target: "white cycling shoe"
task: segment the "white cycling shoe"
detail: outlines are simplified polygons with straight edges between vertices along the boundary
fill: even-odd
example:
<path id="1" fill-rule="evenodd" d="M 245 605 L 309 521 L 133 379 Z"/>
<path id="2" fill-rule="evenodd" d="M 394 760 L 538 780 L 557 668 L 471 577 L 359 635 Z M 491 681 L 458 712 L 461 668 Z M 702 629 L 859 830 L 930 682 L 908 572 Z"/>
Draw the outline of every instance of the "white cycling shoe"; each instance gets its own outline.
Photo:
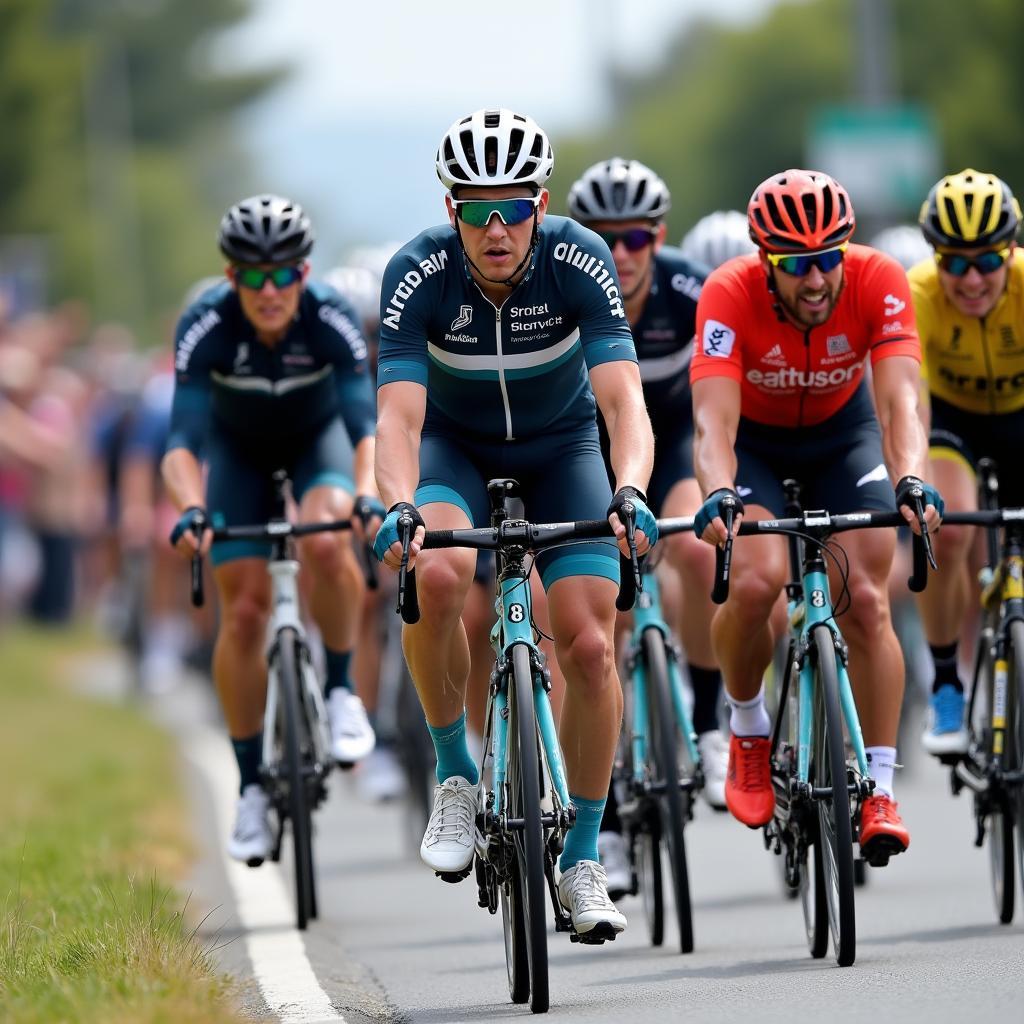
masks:
<path id="1" fill-rule="evenodd" d="M 237 802 L 235 825 L 228 844 L 228 852 L 232 859 L 246 863 L 251 867 L 259 866 L 273 852 L 274 838 L 269 819 L 269 797 L 260 785 L 252 783 L 245 787 Z"/>
<path id="2" fill-rule="evenodd" d="M 478 786 L 461 776 L 453 776 L 435 788 L 433 807 L 420 848 L 421 859 L 438 874 L 464 876 L 468 871 L 473 859 L 476 835 L 476 815 L 478 807 Z"/>
<path id="3" fill-rule="evenodd" d="M 598 836 L 598 851 L 600 863 L 604 869 L 607 877 L 607 887 L 609 895 L 612 900 L 621 898 L 632 891 L 632 870 L 627 842 L 623 834 L 613 831 L 601 831 Z"/>
<path id="4" fill-rule="evenodd" d="M 579 935 L 596 942 L 612 939 L 626 929 L 626 917 L 617 910 L 609 896 L 605 869 L 597 861 L 581 860 L 563 873 L 558 882 L 558 898 L 563 908 L 569 913 L 574 929 Z"/>
<path id="5" fill-rule="evenodd" d="M 704 776 L 703 797 L 712 808 L 718 811 L 727 811 L 725 789 L 728 766 L 729 744 L 720 730 L 711 730 L 700 735 L 697 740 L 698 751 Z"/>
<path id="6" fill-rule="evenodd" d="M 326 707 L 331 736 L 331 753 L 341 767 L 350 767 L 364 758 L 374 749 L 376 738 L 362 702 L 358 696 L 344 687 L 334 687 L 326 699 Z"/>

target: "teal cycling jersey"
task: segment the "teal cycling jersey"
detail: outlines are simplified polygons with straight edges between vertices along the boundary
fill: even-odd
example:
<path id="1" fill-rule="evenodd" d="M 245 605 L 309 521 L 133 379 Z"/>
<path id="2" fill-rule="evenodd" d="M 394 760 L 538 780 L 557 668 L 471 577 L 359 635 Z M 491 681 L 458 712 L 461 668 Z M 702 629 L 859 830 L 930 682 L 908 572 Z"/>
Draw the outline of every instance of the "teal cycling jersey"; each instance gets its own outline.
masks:
<path id="1" fill-rule="evenodd" d="M 684 256 L 680 250 L 664 245 L 655 255 L 653 261 L 651 287 L 642 312 L 632 329 L 637 352 L 646 405 L 652 421 L 663 426 L 691 420 L 692 416 L 689 383 L 689 364 L 693 349 L 697 303 L 708 269 Z"/>
<path id="2" fill-rule="evenodd" d="M 395 381 L 413 381 L 428 389 L 424 432 L 454 433 L 479 440 L 516 441 L 594 423 L 597 410 L 587 371 L 605 362 L 637 360 L 611 255 L 601 237 L 565 217 L 547 216 L 539 226 L 537 246 L 523 281 L 513 288 L 499 308 L 487 299 L 470 276 L 455 230 L 448 225 L 429 229 L 404 246 L 387 265 L 382 288 L 377 388 Z"/>
<path id="3" fill-rule="evenodd" d="M 225 281 L 204 292 L 184 313 L 176 330 L 175 379 L 168 450 L 183 446 L 198 455 L 211 425 L 242 441 L 284 441 L 305 435 L 340 414 L 353 446 L 375 430 L 374 396 L 367 365 L 367 345 L 358 325 L 360 320 L 350 303 L 332 288 L 316 282 L 308 282 L 300 298 L 298 312 L 284 339 L 270 347 L 259 341 L 232 288 Z"/>

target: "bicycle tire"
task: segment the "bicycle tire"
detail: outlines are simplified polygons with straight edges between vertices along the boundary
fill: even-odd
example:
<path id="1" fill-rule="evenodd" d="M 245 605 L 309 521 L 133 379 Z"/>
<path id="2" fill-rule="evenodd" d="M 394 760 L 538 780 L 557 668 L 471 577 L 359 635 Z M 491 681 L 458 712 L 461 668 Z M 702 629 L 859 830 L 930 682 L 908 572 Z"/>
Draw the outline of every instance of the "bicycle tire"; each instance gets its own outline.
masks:
<path id="1" fill-rule="evenodd" d="M 529 968 L 530 1007 L 533 1013 L 547 1012 L 549 1005 L 546 902 L 547 896 L 544 863 L 544 840 L 540 800 L 540 763 L 533 697 L 533 679 L 529 648 L 522 643 L 513 645 L 508 699 L 509 721 L 509 741 L 507 749 L 508 816 L 522 821 L 522 827 L 513 832 L 514 857 L 510 868 L 518 875 L 521 900 L 523 936 Z M 516 891 L 513 884 L 510 895 Z"/>
<path id="2" fill-rule="evenodd" d="M 1014 741 L 1014 756 L 1013 767 L 1019 771 L 1024 771 L 1024 622 L 1014 621 L 1010 627 L 1011 654 L 1010 659 L 1010 677 L 1009 682 L 1014 700 L 1012 726 L 1012 734 Z M 1016 788 L 1015 817 L 1017 832 L 1017 862 L 1022 894 L 1024 899 L 1024 785 Z"/>
<path id="3" fill-rule="evenodd" d="M 523 904 L 522 883 L 518 868 L 510 866 L 507 878 L 500 887 L 500 900 L 505 946 L 506 962 L 510 997 L 513 1003 L 523 1004 L 530 998 L 530 975 Z"/>
<path id="4" fill-rule="evenodd" d="M 1019 816 L 1019 800 L 1014 800 L 1006 788 L 1000 787 L 989 810 L 986 830 L 989 849 L 990 874 L 994 904 L 1001 924 L 1012 923 L 1015 908 L 1016 862 L 1013 837 L 1015 810 Z M 1003 750 L 1001 761 L 1003 771 L 1012 771 L 1020 767 L 1019 763 L 1017 727 L 1018 658 L 1016 653 L 1018 649 L 1024 651 L 1024 622 L 1012 621 L 1009 625 L 1007 658 L 1008 662 L 1008 676 L 1006 685 L 1005 726 Z M 994 671 L 990 677 L 994 680 Z"/>
<path id="5" fill-rule="evenodd" d="M 315 879 L 312 851 L 312 829 L 309 796 L 307 788 L 303 739 L 304 725 L 300 710 L 299 688 L 300 684 L 299 639 L 294 629 L 284 627 L 278 635 L 276 652 L 279 699 L 284 721 L 283 750 L 288 791 L 287 812 L 291 825 L 296 895 L 296 921 L 298 930 L 305 930 L 308 922 L 316 914 Z"/>
<path id="6" fill-rule="evenodd" d="M 806 938 L 811 956 L 816 959 L 823 959 L 828 951 L 830 933 L 821 844 L 816 840 L 811 846 L 804 848 L 799 867 L 799 893 L 803 911 Z M 809 863 L 808 852 L 811 854 Z"/>
<path id="7" fill-rule="evenodd" d="M 851 813 L 834 647 L 831 631 L 825 625 L 813 629 L 816 681 L 813 698 L 814 708 L 811 760 L 811 783 L 816 788 L 831 788 L 831 798 L 816 800 L 818 815 L 818 834 L 830 928 L 836 961 L 842 967 L 854 963 L 856 948 L 854 880 Z"/>
<path id="8" fill-rule="evenodd" d="M 661 849 L 661 833 L 660 816 L 652 805 L 648 803 L 648 809 L 634 839 L 634 857 L 637 868 L 639 890 L 651 945 L 655 947 L 662 946 L 664 939 L 664 882 Z"/>
<path id="9" fill-rule="evenodd" d="M 686 810 L 684 806 L 684 795 L 679 785 L 678 733 L 670 694 L 667 658 L 664 635 L 657 628 L 644 629 L 642 641 L 648 684 L 648 706 L 651 723 L 649 743 L 658 789 L 658 805 L 670 863 L 681 952 L 692 952 L 694 945 L 691 901 L 685 843 Z"/>

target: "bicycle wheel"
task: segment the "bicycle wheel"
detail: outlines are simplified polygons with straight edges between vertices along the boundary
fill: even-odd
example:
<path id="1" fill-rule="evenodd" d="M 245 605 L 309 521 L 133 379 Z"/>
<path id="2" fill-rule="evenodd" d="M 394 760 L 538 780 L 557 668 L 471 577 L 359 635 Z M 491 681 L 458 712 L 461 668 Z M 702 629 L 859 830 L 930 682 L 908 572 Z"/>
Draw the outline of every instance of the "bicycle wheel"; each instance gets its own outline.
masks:
<path id="1" fill-rule="evenodd" d="M 681 952 L 690 953 L 694 947 L 691 902 L 689 889 L 684 832 L 686 817 L 683 794 L 679 785 L 678 739 L 670 693 L 665 638 L 659 629 L 649 628 L 643 632 L 642 645 L 647 675 L 650 727 L 650 756 L 654 770 L 657 801 L 671 869 Z"/>
<path id="2" fill-rule="evenodd" d="M 643 909 L 652 946 L 661 946 L 664 939 L 664 886 L 661 850 L 661 834 L 660 815 L 650 803 L 634 839 L 634 855 L 638 873 L 638 880 Z"/>
<path id="3" fill-rule="evenodd" d="M 1014 816 L 1020 814 L 1020 788 L 1001 788 L 993 796 L 986 824 L 993 898 L 1000 923 L 1011 924 L 1014 915 L 1015 895 Z M 1021 748 L 1018 731 L 1018 698 L 1021 668 L 1017 654 L 1018 649 L 1024 651 L 1024 632 L 1024 622 L 1014 621 L 1009 624 L 1008 675 L 1006 686 L 1004 743 L 1001 761 L 1003 771 L 1014 771 L 1020 768 L 1019 752 Z"/>
<path id="4" fill-rule="evenodd" d="M 823 958 L 828 951 L 829 929 L 829 917 L 824 874 L 821 843 L 816 841 L 809 847 L 805 847 L 800 855 L 799 874 L 799 894 L 801 901 L 804 919 L 806 937 L 810 954 L 817 959 Z M 808 853 L 811 854 L 809 863 Z"/>
<path id="5" fill-rule="evenodd" d="M 286 628 L 279 633 L 277 641 L 276 667 L 283 721 L 283 755 L 288 794 L 287 812 L 291 825 L 296 893 L 296 917 L 298 929 L 304 930 L 309 919 L 315 917 L 315 885 L 312 852 L 312 831 L 310 807 L 305 773 L 306 725 L 300 710 L 299 688 L 300 684 L 299 639 L 294 629 Z"/>
<path id="6" fill-rule="evenodd" d="M 1013 698 L 1012 717 L 1008 723 L 1011 727 L 1013 740 L 1013 767 L 1018 771 L 1024 771 L 1024 622 L 1014 621 L 1010 627 L 1010 639 L 1011 643 L 1009 684 Z M 1016 786 L 1015 815 L 1017 830 L 1017 861 L 1022 890 L 1024 896 L 1024 786 Z"/>
<path id="7" fill-rule="evenodd" d="M 511 934 L 513 955 L 507 959 L 513 1002 L 520 991 L 521 959 L 517 952 L 525 947 L 531 1010 L 536 1013 L 546 1012 L 549 1004 L 546 904 L 546 880 L 544 870 L 544 841 L 540 802 L 539 752 L 533 700 L 533 682 L 529 648 L 524 643 L 513 646 L 508 698 L 509 724 L 506 780 L 508 817 L 520 824 L 513 831 L 514 856 L 509 866 L 511 876 L 505 901 L 508 905 L 507 928 Z M 515 941 L 520 928 L 522 941 Z"/>
<path id="8" fill-rule="evenodd" d="M 831 797 L 816 800 L 824 884 L 830 927 L 836 959 L 840 966 L 850 966 L 855 958 L 855 913 L 851 814 L 834 648 L 831 633 L 825 626 L 814 629 L 816 682 L 813 699 L 814 715 L 812 727 L 811 780 L 813 788 L 831 790 Z"/>

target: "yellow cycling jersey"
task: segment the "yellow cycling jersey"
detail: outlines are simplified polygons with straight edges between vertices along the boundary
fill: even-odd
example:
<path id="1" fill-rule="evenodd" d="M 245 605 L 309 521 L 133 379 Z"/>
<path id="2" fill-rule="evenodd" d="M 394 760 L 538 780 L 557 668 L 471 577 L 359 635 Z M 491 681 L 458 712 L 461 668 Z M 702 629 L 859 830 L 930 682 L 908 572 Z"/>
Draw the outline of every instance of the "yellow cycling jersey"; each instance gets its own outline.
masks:
<path id="1" fill-rule="evenodd" d="M 1011 258 L 1006 289 L 993 310 L 984 318 L 965 316 L 945 297 L 934 260 L 919 263 L 908 272 L 923 356 L 922 374 L 927 380 L 930 393 L 967 412 L 983 414 L 1004 414 L 1024 409 L 1024 251 L 1016 249 Z"/>

